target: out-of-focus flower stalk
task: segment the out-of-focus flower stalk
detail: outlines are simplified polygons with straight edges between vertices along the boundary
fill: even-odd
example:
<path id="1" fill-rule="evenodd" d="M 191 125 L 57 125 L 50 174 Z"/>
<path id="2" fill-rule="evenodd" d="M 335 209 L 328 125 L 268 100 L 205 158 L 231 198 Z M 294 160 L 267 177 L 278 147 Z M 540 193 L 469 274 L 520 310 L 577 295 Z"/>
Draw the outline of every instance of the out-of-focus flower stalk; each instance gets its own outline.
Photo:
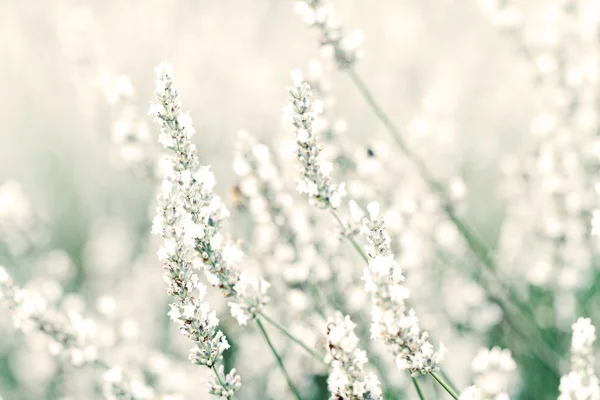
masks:
<path id="1" fill-rule="evenodd" d="M 499 269 L 489 247 L 461 217 L 457 214 L 453 204 L 443 184 L 436 179 L 422 159 L 408 146 L 400 130 L 387 114 L 376 100 L 363 80 L 353 68 L 358 57 L 345 58 L 338 55 L 345 55 L 343 43 L 343 32 L 336 20 L 331 5 L 323 0 L 298 1 L 296 9 L 298 13 L 302 15 L 307 25 L 317 27 L 321 33 L 320 42 L 322 46 L 329 46 L 333 48 L 334 52 L 326 52 L 332 54 L 339 68 L 347 73 L 373 111 L 384 125 L 404 155 L 415 167 L 431 191 L 437 195 L 448 218 L 454 224 L 472 252 L 486 269 L 487 277 L 507 294 L 489 293 L 505 312 L 514 313 L 504 304 L 508 301 L 512 303 L 523 312 L 530 315 L 535 315 L 529 305 L 520 299 L 515 290 L 508 283 L 508 279 L 500 275 Z M 534 337 L 536 351 L 541 360 L 546 363 L 548 367 L 556 371 L 555 363 L 547 354 L 554 354 L 552 347 L 548 345 L 539 327 L 527 318 L 521 320 Z M 361 41 L 351 41 L 356 46 L 352 48 L 352 54 L 361 53 L 358 49 Z M 336 41 L 331 41 L 330 36 L 336 37 Z M 523 340 L 530 340 L 528 335 Z M 522 330 L 516 332 L 523 334 Z"/>
<path id="2" fill-rule="evenodd" d="M 4 267 L 0 266 L 0 304 L 7 308 L 12 314 L 14 326 L 25 333 L 35 331 L 40 332 L 50 339 L 49 350 L 56 356 L 66 356 L 71 363 L 77 367 L 89 363 L 97 362 L 97 348 L 89 340 L 90 325 L 78 313 L 72 312 L 68 316 L 47 305 L 41 294 L 35 291 L 22 288 L 16 285 Z"/>
<path id="3" fill-rule="evenodd" d="M 134 400 L 158 400 L 162 398 L 155 395 L 154 389 L 138 381 L 129 379 L 118 366 L 112 366 L 100 357 L 96 346 L 90 342 L 87 332 L 90 328 L 88 322 L 79 315 L 73 312 L 67 316 L 61 312 L 47 305 L 40 293 L 19 287 L 13 280 L 4 267 L 0 265 L 0 304 L 8 309 L 12 314 L 14 326 L 25 333 L 32 332 L 40 332 L 50 340 L 49 351 L 57 357 L 66 356 L 71 364 L 78 367 L 94 364 L 106 370 L 102 378 L 102 390 L 106 399 L 111 400 L 129 399 Z"/>
<path id="4" fill-rule="evenodd" d="M 571 347 L 571 371 L 561 378 L 559 389 L 560 391 L 559 400 L 596 400 L 600 399 L 600 382 L 595 372 L 595 361 L 593 345 L 596 339 L 596 329 L 589 318 L 579 318 L 577 322 L 572 326 L 573 332 Z"/>

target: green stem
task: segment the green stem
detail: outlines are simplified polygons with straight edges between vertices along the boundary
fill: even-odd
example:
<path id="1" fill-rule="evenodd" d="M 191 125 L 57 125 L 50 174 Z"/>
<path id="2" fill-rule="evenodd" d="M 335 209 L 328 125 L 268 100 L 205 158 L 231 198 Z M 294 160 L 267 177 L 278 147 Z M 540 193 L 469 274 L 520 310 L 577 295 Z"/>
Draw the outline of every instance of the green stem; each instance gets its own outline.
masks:
<path id="1" fill-rule="evenodd" d="M 430 374 L 446 391 L 449 395 L 453 397 L 453 399 L 458 400 L 459 398 L 458 394 L 442 379 L 435 373 L 434 372 L 430 372 Z"/>
<path id="2" fill-rule="evenodd" d="M 217 365 L 212 365 L 211 368 L 218 382 L 223 389 L 227 390 L 227 387 L 223 381 L 216 366 Z M 203 348 L 203 350 L 208 352 L 208 350 L 202 341 L 197 343 Z"/>
<path id="3" fill-rule="evenodd" d="M 286 328 L 283 327 L 271 318 L 265 314 L 261 312 L 260 315 L 268 322 L 274 327 L 281 331 L 282 333 L 309 353 L 314 359 L 319 361 L 325 364 L 324 357 L 308 346 L 289 332 Z"/>
<path id="4" fill-rule="evenodd" d="M 269 337 L 260 319 L 257 318 L 255 321 L 261 332 L 264 338 L 272 352 L 282 372 L 286 379 L 288 385 L 295 398 L 298 400 L 302 400 L 302 399 L 297 389 L 291 379 L 285 367 L 281 358 L 271 342 Z"/>
<path id="5" fill-rule="evenodd" d="M 452 390 L 457 391 L 457 387 L 446 373 L 442 370 L 440 370 L 440 374 L 446 383 Z"/>
<path id="6" fill-rule="evenodd" d="M 385 126 L 403 153 L 415 167 L 432 192 L 438 195 L 442 203 L 444 212 L 453 223 L 465 240 L 472 253 L 478 258 L 481 263 L 490 273 L 501 288 L 507 291 L 509 301 L 516 305 L 519 310 L 532 318 L 536 314 L 529 304 L 520 300 L 513 288 L 506 285 L 498 276 L 499 272 L 495 262 L 487 245 L 474 234 L 467 224 L 455 212 L 442 185 L 436 180 L 422 160 L 408 147 L 399 130 L 377 102 L 367 86 L 353 69 L 346 69 L 348 74 L 375 114 Z M 547 349 L 552 349 L 544 333 L 537 324 L 525 317 L 527 324 L 541 340 Z"/>
<path id="7" fill-rule="evenodd" d="M 416 378 L 415 377 L 411 377 L 413 384 L 418 395 L 420 400 L 425 400 L 425 399 L 419 384 Z"/>
<path id="8" fill-rule="evenodd" d="M 364 251 L 361 248 L 356 241 L 352 236 L 346 235 L 346 227 L 345 225 L 337 213 L 334 209 L 331 209 L 331 212 L 334 217 L 338 223 L 343 232 L 344 237 L 346 237 L 350 242 L 363 259 L 367 264 L 368 262 L 368 258 Z"/>
<path id="9" fill-rule="evenodd" d="M 227 389 L 226 385 L 225 384 L 221 378 L 221 377 L 218 370 L 214 364 L 212 367 L 212 369 L 213 371 L 217 379 L 217 380 L 221 386 L 222 387 L 225 389 Z"/>

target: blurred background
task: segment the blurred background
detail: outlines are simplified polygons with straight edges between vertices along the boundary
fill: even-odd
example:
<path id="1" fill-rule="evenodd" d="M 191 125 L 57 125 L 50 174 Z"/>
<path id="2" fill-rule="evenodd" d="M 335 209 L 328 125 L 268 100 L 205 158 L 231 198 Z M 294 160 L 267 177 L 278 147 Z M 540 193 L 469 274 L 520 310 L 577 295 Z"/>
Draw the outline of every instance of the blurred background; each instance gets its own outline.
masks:
<path id="1" fill-rule="evenodd" d="M 242 128 L 270 147 L 282 163 L 287 186 L 295 197 L 293 164 L 287 143 L 293 136 L 283 117 L 292 68 L 306 69 L 310 61 L 321 57 L 316 35 L 295 12 L 293 0 L 65 1 L 0 1 L 0 29 L 2 41 L 0 120 L 0 261 L 20 284 L 37 288 L 51 304 L 95 317 L 98 345 L 115 363 L 136 365 L 136 375 L 148 383 L 159 382 L 164 392 L 209 399 L 199 378 L 206 372 L 186 362 L 187 345 L 166 317 L 168 300 L 156 251 L 159 240 L 149 236 L 157 184 L 151 164 L 141 173 L 130 165 L 159 150 L 154 144 L 159 130 L 145 114 L 154 97 L 154 67 L 163 60 L 174 66 L 175 83 L 198 132 L 194 137 L 202 164 L 210 164 L 217 178 L 216 190 L 233 213 L 228 227 L 231 236 L 252 244 L 252 219 L 237 202 L 234 187 L 241 181 L 232 168 L 238 132 Z M 500 14 L 501 2 L 430 0 L 338 0 L 332 2 L 342 26 L 364 32 L 363 56 L 354 67 L 394 122 L 408 135 L 417 152 L 444 179 L 457 178 L 465 189 L 460 211 L 501 259 L 502 238 L 516 185 L 506 186 L 507 176 L 525 164 L 517 161 L 554 127 L 551 116 L 564 117 L 554 105 L 561 80 L 552 78 L 560 66 L 585 54 L 597 57 L 597 35 L 585 36 L 574 28 L 596 22 L 598 5 L 580 11 L 583 19 L 571 22 L 566 2 L 515 1 L 509 13 Z M 446 370 L 460 389 L 472 382 L 471 361 L 481 347 L 510 347 L 518 363 L 509 392 L 517 399 L 556 398 L 559 382 L 506 333 L 501 312 L 491 306 L 472 316 L 467 312 L 486 297 L 466 273 L 444 278 L 423 293 L 424 325 L 450 349 Z M 14 331 L 8 312 L 0 314 L 0 394 L 5 400 L 101 398 L 97 368 L 75 369 L 54 360 L 41 339 Z M 334 119 L 345 119 L 344 141 L 386 156 L 378 172 L 383 186 L 401 186 L 414 179 L 385 129 L 345 72 L 325 68 Z M 239 398 L 289 398 L 285 384 L 262 343 L 233 323 L 217 292 L 211 300 L 233 345 L 228 365 L 237 367 L 249 388 Z M 531 285 L 545 287 L 535 292 L 526 281 L 519 289 L 524 298 L 535 296 L 552 317 L 547 329 L 565 358 L 556 368 L 568 369 L 569 327 L 579 313 L 577 291 L 585 291 L 588 312 L 595 308 L 595 273 L 587 274 L 566 291 L 532 278 Z M 297 367 L 307 398 L 326 398 L 323 369 L 307 375 L 301 359 Z M 386 398 L 416 398 L 408 380 L 384 362 L 394 389 Z M 124 117 L 134 122 L 143 147 L 127 147 L 114 124 Z M 469 260 L 464 245 L 450 240 L 449 247 L 457 259 Z M 429 274 L 406 283 L 418 291 L 430 282 Z M 375 200 L 363 186 L 348 190 L 360 198 Z M 389 196 L 383 205 L 393 211 L 399 197 Z M 597 94 L 597 84 L 591 78 L 584 86 Z M 430 398 L 445 398 L 428 385 Z M 581 141 L 578 148 L 591 149 L 592 141 Z M 528 261 L 517 266 L 522 272 L 535 262 Z M 369 310 L 368 299 L 354 308 Z M 394 232 L 401 236 L 403 224 L 396 224 Z M 564 123 L 576 133 L 580 125 Z M 585 268 L 596 271 L 589 257 Z M 439 311 L 447 305 L 457 313 Z M 584 101 L 596 105 L 585 92 Z M 360 266 L 355 277 L 360 288 Z"/>

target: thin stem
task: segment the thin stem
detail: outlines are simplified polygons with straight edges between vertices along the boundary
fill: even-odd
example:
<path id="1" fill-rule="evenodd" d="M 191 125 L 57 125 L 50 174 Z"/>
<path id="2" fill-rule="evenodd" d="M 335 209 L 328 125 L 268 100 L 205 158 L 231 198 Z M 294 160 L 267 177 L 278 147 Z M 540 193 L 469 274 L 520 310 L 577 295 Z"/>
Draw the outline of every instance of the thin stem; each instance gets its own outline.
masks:
<path id="1" fill-rule="evenodd" d="M 327 318 L 324 310 L 324 306 L 322 305 L 326 304 L 323 298 L 323 296 L 318 286 L 311 282 L 307 282 L 309 283 L 307 284 L 312 292 L 316 299 L 315 309 L 320 316 L 324 319 L 326 320 Z"/>
<path id="2" fill-rule="evenodd" d="M 326 365 L 324 360 L 324 356 L 321 355 L 297 338 L 292 334 L 285 328 L 271 318 L 265 314 L 261 312 L 260 315 L 269 323 L 274 327 L 281 331 L 282 333 L 309 353 L 314 359 L 319 361 Z"/>
<path id="3" fill-rule="evenodd" d="M 390 133 L 397 144 L 404 154 L 416 168 L 432 192 L 439 196 L 445 213 L 454 224 L 472 252 L 489 272 L 502 289 L 506 290 L 508 294 L 508 300 L 516 305 L 519 310 L 533 318 L 536 314 L 529 304 L 520 300 L 514 289 L 502 281 L 498 275 L 499 271 L 487 244 L 473 233 L 468 224 L 457 215 L 443 187 L 433 176 L 425 164 L 416 154 L 412 152 L 403 138 L 400 131 L 384 111 L 360 77 L 353 69 L 347 69 L 346 71 L 373 111 Z M 528 318 L 525 318 L 527 325 L 531 327 L 547 348 L 552 349 L 544 333 L 538 325 Z"/>
<path id="4" fill-rule="evenodd" d="M 453 399 L 458 400 L 459 398 L 458 394 L 442 379 L 435 373 L 433 372 L 428 373 L 440 384 Z"/>
<path id="5" fill-rule="evenodd" d="M 331 209 L 331 212 L 334 217 L 338 223 L 343 232 L 344 237 L 346 237 L 350 242 L 366 263 L 368 263 L 368 258 L 364 251 L 363 251 L 354 238 L 348 235 L 346 235 L 346 227 L 345 225 L 335 210 Z"/>
<path id="6" fill-rule="evenodd" d="M 411 377 L 413 384 L 418 395 L 420 399 L 421 400 L 425 400 L 425 399 L 419 384 L 416 378 L 415 377 Z"/>
<path id="7" fill-rule="evenodd" d="M 452 390 L 457 391 L 457 387 L 453 382 L 449 376 L 442 370 L 440 370 L 440 374 L 445 381 L 447 385 L 451 387 Z"/>
<path id="8" fill-rule="evenodd" d="M 219 373 L 218 370 L 214 364 L 212 367 L 212 369 L 216 377 L 219 384 L 225 389 L 227 389 L 227 388 L 224 382 L 223 382 Z"/>
<path id="9" fill-rule="evenodd" d="M 211 368 L 217 380 L 221 387 L 227 391 L 227 387 L 226 385 L 221 378 L 221 377 L 217 368 L 214 364 L 209 368 Z M 203 342 L 198 342 L 198 343 L 202 348 L 204 351 L 208 352 L 208 350 Z M 227 398 L 230 399 L 230 397 Z"/>
<path id="10" fill-rule="evenodd" d="M 281 358 L 271 342 L 269 337 L 260 319 L 257 318 L 255 321 L 268 345 L 276 359 L 277 362 L 282 372 L 286 379 L 288 385 L 295 398 L 298 400 L 302 400 L 302 399 L 297 389 L 291 379 L 285 367 Z"/>

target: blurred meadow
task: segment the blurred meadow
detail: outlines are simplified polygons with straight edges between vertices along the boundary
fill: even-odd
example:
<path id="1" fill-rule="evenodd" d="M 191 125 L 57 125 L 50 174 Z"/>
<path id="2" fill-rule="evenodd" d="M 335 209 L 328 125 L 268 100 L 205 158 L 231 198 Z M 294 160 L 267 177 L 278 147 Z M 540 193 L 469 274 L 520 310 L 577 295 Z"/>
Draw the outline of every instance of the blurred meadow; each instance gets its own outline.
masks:
<path id="1" fill-rule="evenodd" d="M 221 233 L 245 253 L 239 267 L 269 280 L 271 302 L 263 310 L 317 353 L 327 354 L 327 320 L 338 311 L 351 316 L 370 362 L 367 370 L 377 372 L 385 399 L 451 399 L 451 395 L 426 373 L 419 376 L 420 394 L 384 343 L 370 338 L 371 295 L 364 291 L 363 261 L 346 239 L 366 245 L 359 223 L 352 235 L 352 198 L 366 216 L 367 204 L 378 200 L 414 309 L 437 349 L 440 340 L 448 350 L 440 369 L 458 394 L 475 384 L 481 395 L 462 399 L 600 399 L 597 380 L 583 379 L 590 392 L 559 396 L 560 377 L 571 371 L 572 325 L 582 316 L 600 322 L 598 240 L 591 221 L 598 205 L 599 101 L 600 2 L 596 0 L 547 1 L 337 0 L 330 2 L 344 31 L 360 30 L 364 34 L 363 55 L 347 69 L 339 68 L 320 50 L 318 29 L 307 27 L 292 0 L 0 1 L 3 94 L 0 102 L 0 262 L 18 285 L 38 294 L 45 315 L 61 312 L 91 344 L 66 358 L 48 329 L 14 306 L 0 307 L 0 400 L 143 399 L 210 399 L 202 380 L 213 372 L 188 361 L 189 342 L 170 319 L 163 264 L 156 255 L 163 238 L 151 234 L 163 172 L 159 127 L 147 113 L 156 98 L 154 68 L 164 60 L 173 66 L 174 84 L 193 120 L 199 165 L 209 165 L 216 178 L 215 192 L 230 211 Z M 324 157 L 333 162 L 332 181 L 346 183 L 347 196 L 338 210 L 346 226 L 341 231 L 328 211 L 336 206 L 313 207 L 296 189 L 295 130 L 285 112 L 294 68 L 324 85 L 313 89 L 313 97 L 323 96 L 329 126 L 321 132 Z M 240 326 L 219 290 L 209 286 L 207 297 L 231 346 L 224 354 L 225 371 L 235 367 L 243 381 L 235 399 L 296 399 L 255 323 Z M 264 324 L 303 400 L 331 397 L 330 366 L 314 360 L 273 325 Z M 282 192 L 294 238 L 288 242 L 281 219 L 260 219 L 265 200 L 256 200 L 256 179 L 248 177 L 247 157 L 273 161 L 281 180 L 275 187 Z M 417 159 L 421 159 L 447 194 L 440 197 L 394 140 L 347 71 L 355 71 L 396 126 Z M 486 249 L 473 251 L 458 225 L 444 213 L 448 205 Z M 113 365 L 132 380 L 120 395 L 116 388 Z M 593 349 L 584 361 L 593 376 Z"/>

